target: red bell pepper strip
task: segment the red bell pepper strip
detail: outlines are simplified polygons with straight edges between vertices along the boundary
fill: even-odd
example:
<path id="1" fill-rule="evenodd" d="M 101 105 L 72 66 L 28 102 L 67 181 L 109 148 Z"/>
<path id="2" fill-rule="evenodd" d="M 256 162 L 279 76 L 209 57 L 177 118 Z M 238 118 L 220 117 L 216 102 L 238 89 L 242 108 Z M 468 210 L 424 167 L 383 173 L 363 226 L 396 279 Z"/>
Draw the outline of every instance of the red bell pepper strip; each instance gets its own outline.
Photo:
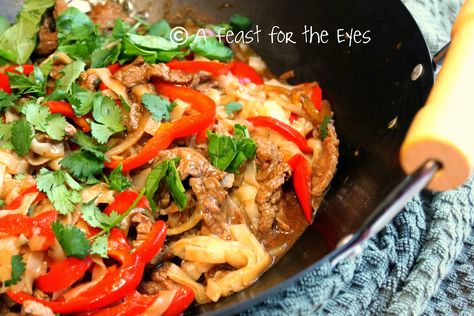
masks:
<path id="1" fill-rule="evenodd" d="M 120 70 L 122 66 L 120 64 L 116 63 L 117 64 L 113 64 L 108 66 L 107 67 L 111 73 L 113 75 Z"/>
<path id="2" fill-rule="evenodd" d="M 173 101 L 178 99 L 191 104 L 193 108 L 200 113 L 187 116 L 171 123 L 163 124 L 161 129 L 148 141 L 142 149 L 139 154 L 128 158 L 122 161 L 117 160 L 106 163 L 106 167 L 114 169 L 122 163 L 124 172 L 137 168 L 147 163 L 151 160 L 155 158 L 160 151 L 170 146 L 173 140 L 189 136 L 200 132 L 208 127 L 214 122 L 216 113 L 216 106 L 213 100 L 205 95 L 190 88 L 172 85 L 172 84 L 158 82 L 155 83 L 157 92 L 162 95 L 167 97 Z"/>
<path id="3" fill-rule="evenodd" d="M 242 62 L 233 62 L 232 65 L 231 71 L 233 75 L 240 79 L 241 84 L 245 84 L 251 82 L 256 84 L 259 85 L 263 84 L 264 82 L 260 75 L 258 74 L 256 70 L 247 64 Z"/>
<path id="4" fill-rule="evenodd" d="M 297 154 L 292 157 L 288 162 L 293 171 L 293 183 L 295 191 L 308 223 L 312 224 L 312 216 L 313 210 L 311 204 L 311 169 L 305 157 L 301 154 Z"/>
<path id="5" fill-rule="evenodd" d="M 189 287 L 185 286 L 182 286 L 177 292 L 170 306 L 162 316 L 176 316 L 180 315 L 191 305 L 194 300 L 195 295 L 193 291 Z"/>
<path id="6" fill-rule="evenodd" d="M 320 111 L 322 108 L 322 90 L 319 85 L 317 85 L 313 87 L 311 94 L 311 100 L 317 110 Z"/>
<path id="7" fill-rule="evenodd" d="M 46 103 L 49 108 L 51 113 L 54 114 L 58 113 L 74 121 L 74 123 L 78 126 L 85 132 L 90 132 L 91 130 L 90 124 L 89 124 L 85 118 L 76 116 L 72 107 L 69 103 L 62 101 L 48 101 Z"/>
<path id="8" fill-rule="evenodd" d="M 51 293 L 69 288 L 69 287 L 82 278 L 93 262 L 89 256 L 82 260 L 74 257 L 70 257 L 60 262 L 54 262 L 49 265 L 50 269 L 48 273 L 38 278 L 35 282 L 36 287 L 40 290 L 47 293 Z"/>
<path id="9" fill-rule="evenodd" d="M 159 297 L 159 295 L 152 295 L 154 296 L 147 295 L 143 295 L 136 291 L 132 295 L 128 296 L 123 302 L 117 305 L 95 312 L 94 312 L 87 315 L 94 316 L 131 316 L 140 315 L 145 312 L 148 308 L 152 306 Z"/>
<path id="10" fill-rule="evenodd" d="M 12 90 L 9 81 L 9 77 L 7 74 L 1 73 L 0 74 L 0 90 L 1 90 L 7 93 L 7 94 L 11 94 L 12 92 Z"/>
<path id="11" fill-rule="evenodd" d="M 109 251 L 117 251 L 128 252 L 132 249 L 130 244 L 127 239 L 127 237 L 124 232 L 120 229 L 116 228 L 113 228 L 108 239 L 108 247 Z"/>
<path id="12" fill-rule="evenodd" d="M 148 310 L 160 296 L 160 294 L 154 295 L 143 295 L 136 291 L 132 295 L 128 296 L 122 303 L 99 311 L 87 314 L 87 316 L 131 316 L 140 315 Z M 194 300 L 194 293 L 189 287 L 181 287 L 176 293 L 169 307 L 161 316 L 179 316 L 189 307 Z"/>
<path id="13" fill-rule="evenodd" d="M 34 65 L 32 64 L 26 64 L 22 65 L 14 65 L 10 66 L 5 69 L 5 73 L 9 72 L 12 73 L 17 74 L 21 74 L 17 69 L 18 67 L 22 67 L 22 74 L 27 75 L 27 76 L 34 71 Z"/>
<path id="14" fill-rule="evenodd" d="M 6 210 L 14 210 L 21 206 L 22 201 L 25 195 L 27 194 L 34 193 L 38 193 L 37 197 L 35 198 L 34 203 L 38 203 L 42 201 L 42 200 L 46 198 L 46 194 L 39 192 L 35 184 L 32 186 L 22 191 L 20 195 L 6 206 Z"/>
<path id="15" fill-rule="evenodd" d="M 167 64 L 170 69 L 183 71 L 183 72 L 195 74 L 204 71 L 210 73 L 214 76 L 224 75 L 230 73 L 232 66 L 232 64 L 228 64 L 224 63 L 207 61 L 172 61 Z"/>
<path id="16" fill-rule="evenodd" d="M 35 251 L 46 250 L 55 242 L 55 236 L 51 229 L 51 225 L 57 218 L 58 212 L 56 210 L 45 212 L 34 217 L 30 217 L 25 215 L 13 214 L 4 216 L 0 218 L 0 234 L 18 236 L 22 234 L 31 239 L 36 238 L 42 238 L 41 243 L 35 246 Z"/>
<path id="17" fill-rule="evenodd" d="M 32 300 L 40 303 L 48 307 L 56 313 L 75 313 L 100 309 L 115 303 L 132 294 L 141 282 L 144 272 L 145 266 L 160 250 L 166 237 L 166 223 L 162 221 L 158 221 L 154 225 L 146 241 L 131 253 L 126 253 L 119 251 L 109 251 L 109 256 L 113 257 L 121 262 L 121 266 L 114 270 L 109 270 L 107 274 L 94 286 L 84 291 L 78 296 L 68 300 L 60 299 L 53 301 L 47 301 L 22 292 L 9 291 L 7 294 L 11 299 L 19 304 L 23 304 L 26 300 Z"/>
<path id="18" fill-rule="evenodd" d="M 139 193 L 129 190 L 120 193 L 115 197 L 114 201 L 110 204 L 104 209 L 104 213 L 108 215 L 114 211 L 119 212 L 117 213 L 121 214 L 125 213 L 128 209 L 138 197 Z M 146 208 L 151 209 L 148 200 L 144 197 L 137 203 L 137 208 Z"/>
<path id="19" fill-rule="evenodd" d="M 263 116 L 258 116 L 256 117 L 249 118 L 246 120 L 256 127 L 264 127 L 269 128 L 277 132 L 288 140 L 294 142 L 299 148 L 303 153 L 310 154 L 313 152 L 312 148 L 308 144 L 307 140 L 297 131 L 290 126 L 278 120 L 271 117 Z"/>

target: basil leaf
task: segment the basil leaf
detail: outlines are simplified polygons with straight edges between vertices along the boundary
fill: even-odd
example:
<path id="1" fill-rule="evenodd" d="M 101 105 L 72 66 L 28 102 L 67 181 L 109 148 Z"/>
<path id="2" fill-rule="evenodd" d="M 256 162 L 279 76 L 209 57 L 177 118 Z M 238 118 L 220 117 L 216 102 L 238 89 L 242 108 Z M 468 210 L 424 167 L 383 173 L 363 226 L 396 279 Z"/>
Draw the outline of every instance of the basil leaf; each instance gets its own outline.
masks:
<path id="1" fill-rule="evenodd" d="M 36 45 L 37 35 L 41 21 L 41 19 L 46 10 L 54 5 L 55 1 L 53 0 L 26 0 L 22 9 L 17 18 L 17 23 L 2 32 L 0 39 L 0 57 L 17 64 L 25 64 L 28 60 L 33 52 Z"/>
<path id="2" fill-rule="evenodd" d="M 95 26 L 87 15 L 74 7 L 70 7 L 57 17 L 56 22 L 56 26 L 58 33 L 58 41 L 61 43 L 88 39 L 91 35 L 95 33 Z"/>
<path id="3" fill-rule="evenodd" d="M 190 44 L 190 48 L 193 52 L 212 60 L 217 60 L 225 62 L 230 61 L 233 57 L 233 53 L 231 49 L 227 47 L 221 42 L 217 39 L 213 37 L 209 38 L 200 37 L 196 37 L 194 41 Z"/>
<path id="4" fill-rule="evenodd" d="M 235 28 L 240 31 L 246 31 L 250 29 L 252 23 L 250 19 L 247 17 L 239 14 L 235 14 L 231 16 L 230 20 L 230 24 Z"/>
<path id="5" fill-rule="evenodd" d="M 148 200 L 153 212 L 156 212 L 157 208 L 156 204 L 153 199 L 154 195 L 158 189 L 161 181 L 165 177 L 168 170 L 169 165 L 169 161 L 164 161 L 156 166 L 147 177 L 145 186 L 146 190 L 146 196 Z"/>
<path id="6" fill-rule="evenodd" d="M 112 64 L 116 63 L 119 57 L 121 50 L 121 45 L 116 45 L 116 46 L 109 48 L 104 48 L 96 50 L 92 53 L 91 58 L 91 68 L 102 68 Z"/>
<path id="7" fill-rule="evenodd" d="M 187 205 L 187 197 L 185 193 L 185 189 L 180 179 L 179 174 L 177 170 L 176 165 L 174 160 L 170 160 L 168 166 L 168 170 L 167 175 L 165 179 L 171 194 L 175 202 L 182 211 Z"/>
<path id="8" fill-rule="evenodd" d="M 166 20 L 159 20 L 159 21 L 151 25 L 148 31 L 148 34 L 154 36 L 161 37 L 166 39 L 170 39 L 171 28 L 169 24 Z"/>
<path id="9" fill-rule="evenodd" d="M 176 50 L 178 47 L 178 45 L 172 42 L 161 37 L 154 36 L 148 35 L 144 35 L 128 34 L 126 37 L 133 43 L 137 46 L 150 50 L 162 50 L 167 51 Z"/>

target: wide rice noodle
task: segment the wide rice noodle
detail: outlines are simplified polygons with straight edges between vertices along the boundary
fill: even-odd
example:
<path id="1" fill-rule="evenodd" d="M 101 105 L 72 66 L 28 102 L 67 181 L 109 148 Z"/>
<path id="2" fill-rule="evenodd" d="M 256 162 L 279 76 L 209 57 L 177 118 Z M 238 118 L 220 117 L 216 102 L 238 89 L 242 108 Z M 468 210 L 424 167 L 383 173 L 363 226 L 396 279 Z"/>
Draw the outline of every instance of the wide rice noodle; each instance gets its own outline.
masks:
<path id="1" fill-rule="evenodd" d="M 141 139 L 145 132 L 145 128 L 151 116 L 147 110 L 141 118 L 137 130 L 130 134 L 122 141 L 116 146 L 105 153 L 109 157 L 120 154 L 127 150 L 134 145 Z"/>
<path id="2" fill-rule="evenodd" d="M 90 282 L 84 283 L 73 288 L 69 290 L 62 296 L 65 300 L 69 300 L 73 298 L 78 296 L 85 291 L 93 287 L 103 279 L 107 273 L 107 269 L 101 257 L 93 256 L 91 258 L 95 264 L 92 273 L 92 278 Z"/>

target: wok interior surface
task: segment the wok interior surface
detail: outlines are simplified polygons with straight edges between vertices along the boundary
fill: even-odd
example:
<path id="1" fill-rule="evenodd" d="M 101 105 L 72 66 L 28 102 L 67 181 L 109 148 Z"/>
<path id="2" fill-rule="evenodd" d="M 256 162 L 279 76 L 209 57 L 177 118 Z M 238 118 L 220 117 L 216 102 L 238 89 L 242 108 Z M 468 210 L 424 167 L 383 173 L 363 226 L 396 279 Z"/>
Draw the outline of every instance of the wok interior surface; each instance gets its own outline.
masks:
<path id="1" fill-rule="evenodd" d="M 227 21 L 232 14 L 239 13 L 250 17 L 262 30 L 260 43 L 251 44 L 277 75 L 289 70 L 295 70 L 296 76 L 292 83 L 318 81 L 335 112 L 336 130 L 341 141 L 338 171 L 313 224 L 286 255 L 259 279 L 257 283 L 244 291 L 223 299 L 217 303 L 200 306 L 188 311 L 189 314 L 230 314 L 238 312 L 282 289 L 304 273 L 324 261 L 331 258 L 331 252 L 343 237 L 356 232 L 375 208 L 404 177 L 398 165 L 398 151 L 404 136 L 415 113 L 424 103 L 433 82 L 431 60 L 424 40 L 415 22 L 401 2 L 394 0 L 387 1 L 365 0 L 350 3 L 344 0 L 283 1 L 261 0 L 211 0 L 201 1 L 183 0 L 169 1 L 138 0 L 130 2 L 136 10 L 146 12 L 151 20 L 155 20 L 167 12 L 171 19 L 178 21 L 187 15 L 208 22 Z M 353 28 L 362 31 L 370 30 L 371 41 L 365 45 L 350 46 L 336 41 L 337 29 L 345 29 L 348 33 Z M 330 40 L 327 44 L 305 43 L 302 34 L 305 25 L 313 26 L 313 31 L 328 30 Z M 283 31 L 293 31 L 296 44 L 271 44 L 268 34 L 273 26 L 279 26 Z M 3 15 L 13 17 L 23 1 L 2 1 Z M 414 82 L 410 78 L 413 68 L 420 63 L 424 69 L 422 76 Z"/>
<path id="2" fill-rule="evenodd" d="M 424 40 L 414 20 L 401 2 L 365 0 L 350 3 L 343 0 L 321 1 L 254 1 L 250 0 L 228 1 L 217 0 L 197 1 L 178 0 L 171 2 L 151 1 L 150 19 L 166 9 L 171 20 L 189 16 L 214 22 L 226 21 L 233 13 L 239 13 L 250 17 L 262 30 L 260 42 L 251 44 L 276 75 L 294 69 L 296 76 L 291 83 L 318 81 L 335 112 L 336 130 L 341 141 L 338 171 L 313 224 L 286 255 L 259 279 L 257 283 L 249 288 L 213 304 L 204 305 L 190 310 L 189 314 L 231 314 L 242 310 L 287 286 L 305 271 L 330 258 L 329 254 L 343 237 L 356 232 L 375 208 L 404 177 L 398 162 L 398 151 L 404 136 L 415 113 L 424 104 L 433 82 L 431 59 Z M 371 41 L 367 44 L 350 46 L 336 41 L 337 29 L 345 29 L 348 33 L 352 28 L 370 32 Z M 305 43 L 302 33 L 305 25 L 313 26 L 313 31 L 328 30 L 330 40 L 327 44 Z M 268 36 L 273 26 L 278 26 L 285 31 L 293 31 L 296 44 L 272 44 Z M 411 80 L 412 69 L 419 63 L 425 68 L 422 75 L 416 82 Z"/>

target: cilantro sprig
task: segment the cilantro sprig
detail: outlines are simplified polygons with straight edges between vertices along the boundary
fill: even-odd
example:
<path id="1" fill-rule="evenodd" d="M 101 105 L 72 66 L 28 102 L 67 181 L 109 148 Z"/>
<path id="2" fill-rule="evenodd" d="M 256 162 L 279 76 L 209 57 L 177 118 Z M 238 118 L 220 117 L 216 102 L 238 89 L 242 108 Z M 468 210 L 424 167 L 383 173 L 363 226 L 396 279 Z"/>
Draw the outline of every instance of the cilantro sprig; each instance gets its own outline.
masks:
<path id="1" fill-rule="evenodd" d="M 39 171 L 41 172 L 36 179 L 38 189 L 47 194 L 47 196 L 57 210 L 64 215 L 68 214 L 74 211 L 77 203 L 81 202 L 82 198 L 79 192 L 83 187 L 71 177 L 66 171 L 62 170 L 50 171 L 44 168 Z"/>
<path id="2" fill-rule="evenodd" d="M 177 103 L 174 102 L 172 103 L 168 100 L 160 96 L 153 94 L 147 93 L 142 96 L 142 102 L 146 109 L 151 113 L 154 120 L 160 122 L 163 120 L 168 121 L 171 119 L 170 114 L 172 110 L 176 107 Z"/>
<path id="3" fill-rule="evenodd" d="M 21 281 L 22 276 L 26 269 L 25 264 L 21 255 L 15 255 L 11 257 L 11 278 L 8 280 L 4 282 L 4 286 L 7 287 L 14 285 Z"/>
<path id="4" fill-rule="evenodd" d="M 51 139 L 56 140 L 62 140 L 65 135 L 65 130 L 67 123 L 65 117 L 59 114 L 51 114 L 48 108 L 37 103 L 27 103 L 21 108 L 21 112 L 25 115 L 26 121 L 33 125 L 37 131 L 46 132 Z"/>
<path id="5" fill-rule="evenodd" d="M 92 132 L 92 136 L 101 144 L 105 144 L 111 136 L 117 133 L 124 131 L 125 129 L 121 122 L 122 118 L 121 111 L 117 105 L 114 100 L 108 97 L 98 95 L 94 98 L 93 105 L 93 117 L 95 121 L 91 123 Z"/>
<path id="6" fill-rule="evenodd" d="M 51 227 L 55 236 L 62 248 L 64 252 L 67 256 L 72 256 L 76 257 L 80 259 L 84 259 L 89 253 L 91 247 L 86 237 L 84 232 L 78 228 L 72 225 L 64 225 L 57 221 L 53 223 L 52 222 Z"/>
<path id="7" fill-rule="evenodd" d="M 208 151 L 211 163 L 216 167 L 221 170 L 229 172 L 236 172 L 245 161 L 253 158 L 256 153 L 256 143 L 251 139 L 247 128 L 237 123 L 234 127 L 234 137 L 222 135 L 208 131 L 207 133 L 209 141 L 208 146 Z"/>

